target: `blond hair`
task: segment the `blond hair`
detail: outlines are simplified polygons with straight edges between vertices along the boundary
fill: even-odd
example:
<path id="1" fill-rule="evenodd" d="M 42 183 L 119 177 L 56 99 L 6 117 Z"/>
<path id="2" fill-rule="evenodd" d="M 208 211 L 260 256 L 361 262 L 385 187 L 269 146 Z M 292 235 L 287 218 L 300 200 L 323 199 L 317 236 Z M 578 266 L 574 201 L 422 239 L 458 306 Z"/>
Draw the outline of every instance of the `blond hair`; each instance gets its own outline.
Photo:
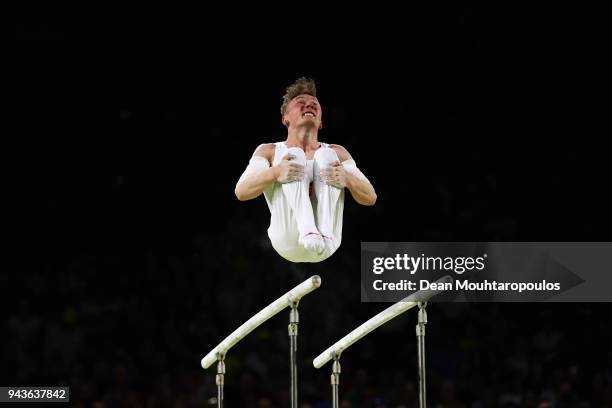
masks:
<path id="1" fill-rule="evenodd" d="M 287 107 L 291 100 L 298 96 L 303 94 L 307 94 L 315 97 L 317 96 L 316 85 L 313 79 L 302 77 L 300 77 L 292 84 L 287 87 L 285 95 L 283 97 L 283 102 L 281 106 L 281 115 L 285 116 L 284 115 Z"/>

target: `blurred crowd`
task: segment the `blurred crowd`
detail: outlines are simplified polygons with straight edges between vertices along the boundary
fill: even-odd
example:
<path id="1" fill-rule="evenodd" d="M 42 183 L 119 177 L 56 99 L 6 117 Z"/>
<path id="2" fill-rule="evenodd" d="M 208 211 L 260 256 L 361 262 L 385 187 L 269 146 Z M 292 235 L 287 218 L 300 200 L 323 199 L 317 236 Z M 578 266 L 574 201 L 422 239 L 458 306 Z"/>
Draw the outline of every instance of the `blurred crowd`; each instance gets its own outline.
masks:
<path id="1" fill-rule="evenodd" d="M 265 234 L 245 234 L 252 223 L 240 216 L 228 222 L 222 236 L 199 233 L 175 248 L 149 247 L 78 252 L 64 261 L 45 262 L 27 272 L 3 275 L 5 291 L 2 305 L 8 316 L 2 323 L 2 383 L 8 385 L 70 385 L 71 407 L 164 407 L 181 408 L 216 406 L 215 366 L 203 371 L 199 359 L 237 326 L 288 289 L 315 273 L 322 275 L 324 286 L 300 304 L 299 366 L 301 407 L 330 407 L 329 366 L 315 371 L 311 360 L 338 338 L 386 306 L 360 303 L 358 271 L 350 254 L 358 249 L 359 242 L 346 237 L 343 248 L 329 262 L 308 266 L 285 263 L 270 247 Z M 427 331 L 428 399 L 430 407 L 469 408 L 500 407 L 612 407 L 612 354 L 609 309 L 605 304 L 430 304 Z M 384 326 L 342 355 L 341 407 L 417 407 L 418 388 L 414 315 L 408 314 Z M 227 356 L 226 405 L 255 408 L 288 407 L 288 317 L 282 312 L 236 346 Z"/>

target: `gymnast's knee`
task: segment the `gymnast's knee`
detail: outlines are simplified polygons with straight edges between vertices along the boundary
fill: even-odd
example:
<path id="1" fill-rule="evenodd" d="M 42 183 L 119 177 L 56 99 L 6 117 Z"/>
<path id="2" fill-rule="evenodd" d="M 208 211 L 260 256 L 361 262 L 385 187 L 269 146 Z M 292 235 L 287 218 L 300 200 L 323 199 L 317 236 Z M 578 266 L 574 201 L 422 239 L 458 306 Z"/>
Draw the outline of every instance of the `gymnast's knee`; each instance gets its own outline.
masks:
<path id="1" fill-rule="evenodd" d="M 306 164 L 306 156 L 304 150 L 299 147 L 292 147 L 287 149 L 287 153 L 289 153 L 295 156 L 295 159 L 292 159 L 297 163 L 304 165 Z"/>
<path id="2" fill-rule="evenodd" d="M 331 148 L 327 147 L 321 147 L 315 152 L 314 159 L 320 168 L 324 168 L 337 161 L 339 161 L 338 155 L 337 155 L 336 151 Z"/>

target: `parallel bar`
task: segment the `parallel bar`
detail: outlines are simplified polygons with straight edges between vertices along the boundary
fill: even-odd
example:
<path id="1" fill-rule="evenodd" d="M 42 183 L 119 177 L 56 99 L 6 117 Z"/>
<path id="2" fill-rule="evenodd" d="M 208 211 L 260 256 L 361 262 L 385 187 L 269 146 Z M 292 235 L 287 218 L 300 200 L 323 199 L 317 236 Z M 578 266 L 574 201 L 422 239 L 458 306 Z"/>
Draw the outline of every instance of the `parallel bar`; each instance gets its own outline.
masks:
<path id="1" fill-rule="evenodd" d="M 291 408 L 298 408 L 298 385 L 297 374 L 298 376 L 297 367 L 297 339 L 298 333 L 299 315 L 297 307 L 297 303 L 291 306 L 290 317 L 290 323 L 288 327 L 290 340 L 290 394 Z"/>
<path id="2" fill-rule="evenodd" d="M 200 361 L 202 366 L 205 370 L 212 365 L 217 359 L 217 355 L 220 353 L 224 355 L 231 348 L 256 328 L 269 319 L 287 307 L 298 302 L 304 296 L 321 286 L 321 278 L 315 275 L 300 284 L 263 309 L 239 327 L 212 350 Z"/>
<path id="3" fill-rule="evenodd" d="M 225 370 L 224 355 L 219 355 L 218 358 L 216 381 L 218 392 L 217 403 L 217 408 L 223 408 L 224 404 L 224 380 Z"/>
<path id="4" fill-rule="evenodd" d="M 331 383 L 332 385 L 332 408 L 339 408 L 339 385 L 341 369 L 339 359 L 337 356 L 334 360 L 332 367 Z"/>
<path id="5" fill-rule="evenodd" d="M 427 314 L 425 309 L 427 302 L 419 302 L 418 322 L 416 327 L 416 331 L 418 347 L 418 358 L 419 380 L 419 408 L 426 408 L 426 370 L 425 347 L 425 326 L 427 322 Z"/>
<path id="6" fill-rule="evenodd" d="M 389 307 L 370 319 L 338 341 L 313 360 L 313 364 L 315 368 L 320 368 L 332 359 L 335 355 L 339 356 L 345 350 L 353 344 L 377 328 L 413 307 L 417 306 L 418 302 L 425 302 L 434 295 L 443 292 L 443 290 L 422 290 L 414 293 Z M 436 281 L 436 284 L 447 283 L 452 283 L 453 279 L 449 276 L 445 276 Z"/>

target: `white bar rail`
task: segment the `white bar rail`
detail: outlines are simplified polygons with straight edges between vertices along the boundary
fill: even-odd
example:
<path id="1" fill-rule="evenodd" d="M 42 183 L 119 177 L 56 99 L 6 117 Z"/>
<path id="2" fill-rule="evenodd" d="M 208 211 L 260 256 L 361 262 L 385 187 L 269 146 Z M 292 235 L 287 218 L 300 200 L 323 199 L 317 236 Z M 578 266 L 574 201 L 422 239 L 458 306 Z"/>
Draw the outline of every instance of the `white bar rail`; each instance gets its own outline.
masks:
<path id="1" fill-rule="evenodd" d="M 219 354 L 226 354 L 228 350 L 263 323 L 280 312 L 287 307 L 298 302 L 304 296 L 320 287 L 321 283 L 321 278 L 316 275 L 311 277 L 294 288 L 263 309 L 244 323 L 228 336 L 212 350 L 201 360 L 201 364 L 204 369 L 208 368 L 216 361 Z"/>
<path id="2" fill-rule="evenodd" d="M 377 328 L 401 314 L 418 305 L 419 302 L 425 302 L 433 296 L 444 290 L 423 290 L 414 293 L 384 310 L 367 321 L 355 329 L 330 347 L 313 360 L 313 364 L 315 368 L 320 368 L 336 356 L 338 356 L 345 350 L 353 344 Z M 436 284 L 449 283 L 453 283 L 453 277 L 446 276 L 436 281 Z M 441 287 L 436 285 L 435 287 Z"/>

